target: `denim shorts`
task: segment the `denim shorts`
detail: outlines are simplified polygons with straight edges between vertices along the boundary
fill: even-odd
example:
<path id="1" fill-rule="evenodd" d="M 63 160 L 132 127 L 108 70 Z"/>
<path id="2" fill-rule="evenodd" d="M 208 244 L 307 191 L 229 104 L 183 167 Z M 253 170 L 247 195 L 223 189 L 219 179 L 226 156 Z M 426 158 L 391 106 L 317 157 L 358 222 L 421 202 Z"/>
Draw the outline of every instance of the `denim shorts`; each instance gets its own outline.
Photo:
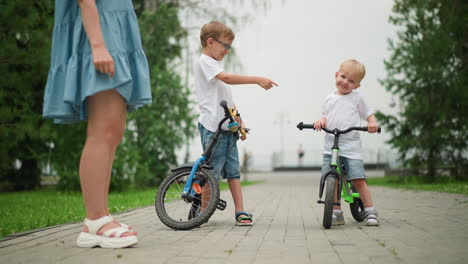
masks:
<path id="1" fill-rule="evenodd" d="M 219 181 L 221 177 L 224 179 L 240 179 L 240 167 L 238 151 L 237 146 L 237 136 L 233 133 L 228 132 L 226 133 L 220 133 L 219 140 L 214 149 L 211 157 L 208 163 L 214 168 L 208 172 L 215 177 Z M 215 133 L 208 130 L 201 124 L 199 122 L 198 127 L 200 132 L 203 149 L 207 148 L 209 144 Z"/>
<path id="2" fill-rule="evenodd" d="M 341 156 L 338 158 L 340 159 L 340 163 L 344 165 L 346 172 L 348 181 L 349 180 L 361 179 L 365 179 L 366 178 L 364 170 L 364 164 L 362 160 L 358 159 L 351 159 Z M 331 155 L 327 154 L 324 154 L 323 157 L 322 176 L 323 176 L 331 170 L 330 165 L 331 159 Z"/>

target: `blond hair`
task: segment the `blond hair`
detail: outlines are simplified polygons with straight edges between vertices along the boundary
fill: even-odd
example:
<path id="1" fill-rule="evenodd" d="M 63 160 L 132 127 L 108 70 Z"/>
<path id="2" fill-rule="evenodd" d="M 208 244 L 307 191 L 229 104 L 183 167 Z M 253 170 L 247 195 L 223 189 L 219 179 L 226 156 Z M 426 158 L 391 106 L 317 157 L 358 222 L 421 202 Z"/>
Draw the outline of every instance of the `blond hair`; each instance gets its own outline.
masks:
<path id="1" fill-rule="evenodd" d="M 200 39 L 202 47 L 206 47 L 208 38 L 212 38 L 218 40 L 222 37 L 226 37 L 232 40 L 234 40 L 235 35 L 234 35 L 233 31 L 229 27 L 222 23 L 217 21 L 212 21 L 203 26 L 200 33 Z"/>
<path id="2" fill-rule="evenodd" d="M 348 59 L 341 63 L 340 67 L 340 71 L 344 69 L 348 69 L 352 71 L 355 75 L 355 76 L 358 80 L 357 79 L 358 84 L 364 77 L 366 72 L 365 67 L 363 64 L 358 61 L 354 59 Z"/>

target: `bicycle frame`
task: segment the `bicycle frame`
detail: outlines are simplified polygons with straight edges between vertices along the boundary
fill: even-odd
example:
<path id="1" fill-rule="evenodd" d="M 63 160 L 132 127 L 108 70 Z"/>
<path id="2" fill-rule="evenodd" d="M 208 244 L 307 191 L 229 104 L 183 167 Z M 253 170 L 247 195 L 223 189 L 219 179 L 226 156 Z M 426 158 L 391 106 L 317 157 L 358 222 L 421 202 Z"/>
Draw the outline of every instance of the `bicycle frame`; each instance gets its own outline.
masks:
<path id="1" fill-rule="evenodd" d="M 348 180 L 346 176 L 346 172 L 341 170 L 342 166 L 339 157 L 339 148 L 332 148 L 332 156 L 330 164 L 331 171 L 321 177 L 320 184 L 319 199 L 321 200 L 323 193 L 324 186 L 326 181 L 326 178 L 331 176 L 332 178 L 336 172 L 338 183 L 337 200 L 340 201 L 342 196 L 346 202 L 350 203 L 354 203 L 354 198 L 360 198 L 360 194 L 356 192 L 355 194 L 350 188 L 351 184 Z"/>

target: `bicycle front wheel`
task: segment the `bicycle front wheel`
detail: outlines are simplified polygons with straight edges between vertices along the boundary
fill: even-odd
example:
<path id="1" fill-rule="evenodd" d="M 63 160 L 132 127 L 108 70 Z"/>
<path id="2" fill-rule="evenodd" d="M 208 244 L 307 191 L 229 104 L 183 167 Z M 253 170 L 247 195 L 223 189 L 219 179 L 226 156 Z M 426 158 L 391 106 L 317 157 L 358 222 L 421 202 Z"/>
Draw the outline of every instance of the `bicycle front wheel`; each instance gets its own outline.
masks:
<path id="1" fill-rule="evenodd" d="M 192 168 L 184 168 L 174 172 L 165 179 L 161 184 L 155 199 L 155 206 L 156 212 L 160 220 L 168 227 L 178 230 L 188 230 L 199 226 L 208 221 L 216 209 L 220 194 L 218 184 L 214 178 L 201 171 L 196 171 L 194 182 L 196 181 L 202 186 L 202 193 L 194 195 L 186 199 L 182 198 L 182 192 Z"/>
<path id="2" fill-rule="evenodd" d="M 329 175 L 326 180 L 324 208 L 323 221 L 323 227 L 328 230 L 331 226 L 332 222 L 332 217 L 334 201 L 336 184 L 337 179 L 335 175 Z"/>

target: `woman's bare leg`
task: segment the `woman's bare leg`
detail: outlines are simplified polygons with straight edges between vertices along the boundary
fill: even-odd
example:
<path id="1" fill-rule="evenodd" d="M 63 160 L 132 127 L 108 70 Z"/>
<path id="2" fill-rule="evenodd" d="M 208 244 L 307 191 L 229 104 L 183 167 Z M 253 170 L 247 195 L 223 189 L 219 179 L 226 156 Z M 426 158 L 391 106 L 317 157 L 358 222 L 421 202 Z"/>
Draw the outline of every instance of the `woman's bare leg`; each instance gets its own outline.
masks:
<path id="1" fill-rule="evenodd" d="M 108 195 L 112 166 L 115 155 L 115 151 L 123 136 L 127 114 L 127 107 L 125 101 L 117 91 L 113 90 L 108 90 L 96 94 L 88 98 L 88 120 L 87 135 L 80 162 L 80 175 L 81 185 L 86 211 L 87 218 L 91 220 L 95 220 L 108 214 Z M 121 226 L 117 223 L 109 223 L 102 228 L 98 233 L 102 233 L 111 228 Z M 137 232 L 126 232 L 122 236 L 134 235 Z"/>

